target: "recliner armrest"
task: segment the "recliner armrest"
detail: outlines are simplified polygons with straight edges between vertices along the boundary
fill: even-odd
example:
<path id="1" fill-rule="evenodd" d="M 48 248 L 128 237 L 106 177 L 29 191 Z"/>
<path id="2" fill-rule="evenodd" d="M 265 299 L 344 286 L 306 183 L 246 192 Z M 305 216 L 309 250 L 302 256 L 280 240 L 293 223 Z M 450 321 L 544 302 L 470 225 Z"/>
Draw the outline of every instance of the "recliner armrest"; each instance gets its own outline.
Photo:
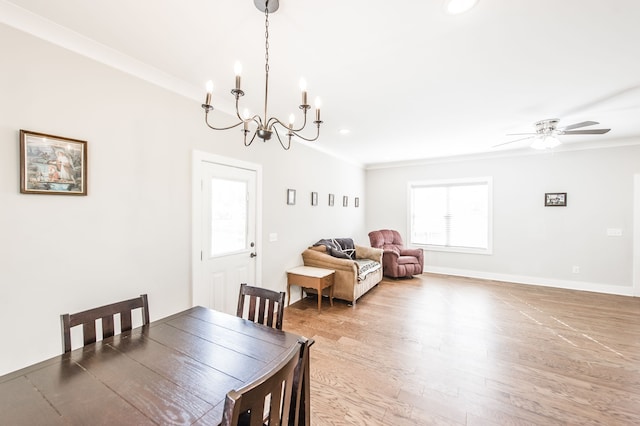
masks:
<path id="1" fill-rule="evenodd" d="M 401 249 L 400 250 L 400 255 L 406 255 L 410 256 L 419 257 L 423 256 L 423 249 L 419 248 L 403 248 Z"/>

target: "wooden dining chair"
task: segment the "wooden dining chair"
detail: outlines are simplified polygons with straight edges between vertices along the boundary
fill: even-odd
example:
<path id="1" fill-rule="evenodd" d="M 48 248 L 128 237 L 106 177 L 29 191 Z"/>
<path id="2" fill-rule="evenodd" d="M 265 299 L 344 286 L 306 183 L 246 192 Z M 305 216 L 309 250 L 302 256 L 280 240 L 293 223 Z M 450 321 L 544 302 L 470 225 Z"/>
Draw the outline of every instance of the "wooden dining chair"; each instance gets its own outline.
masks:
<path id="1" fill-rule="evenodd" d="M 147 295 L 144 294 L 139 297 L 87 310 L 73 314 L 65 314 L 61 315 L 63 349 L 65 353 L 71 351 L 71 328 L 82 325 L 84 345 L 96 342 L 96 321 L 100 318 L 102 329 L 102 338 L 114 336 L 114 315 L 119 314 L 120 318 L 120 332 L 128 331 L 132 329 L 132 310 L 141 308 L 143 326 L 149 323 L 149 311 Z"/>
<path id="2" fill-rule="evenodd" d="M 305 343 L 301 341 L 291 349 L 277 367 L 253 382 L 237 390 L 231 390 L 226 395 L 221 426 L 261 426 L 265 425 L 274 426 L 289 425 L 291 404 L 295 400 L 293 387 L 296 368 L 300 360 L 301 348 Z"/>
<path id="3" fill-rule="evenodd" d="M 249 297 L 248 318 L 250 321 L 278 329 L 282 331 L 285 297 L 285 292 L 279 292 L 259 287 L 250 286 L 243 282 L 240 287 L 237 310 L 237 316 L 243 319 L 245 308 L 245 299 Z"/>
<path id="4" fill-rule="evenodd" d="M 299 338 L 300 348 L 300 354 L 298 362 L 295 369 L 293 382 L 292 397 L 289 418 L 289 426 L 310 425 L 310 348 L 315 342 L 313 339 Z"/>

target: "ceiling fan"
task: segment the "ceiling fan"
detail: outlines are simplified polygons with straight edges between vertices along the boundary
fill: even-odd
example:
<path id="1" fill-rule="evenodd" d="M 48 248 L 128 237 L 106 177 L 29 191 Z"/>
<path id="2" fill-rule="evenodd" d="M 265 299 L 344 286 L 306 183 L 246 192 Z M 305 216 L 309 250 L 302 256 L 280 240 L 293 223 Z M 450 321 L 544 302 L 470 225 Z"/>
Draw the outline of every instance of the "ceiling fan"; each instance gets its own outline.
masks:
<path id="1" fill-rule="evenodd" d="M 599 124 L 598 122 L 590 121 L 586 121 L 558 128 L 559 119 L 553 118 L 539 121 L 535 123 L 535 133 L 526 133 L 508 134 L 508 136 L 522 136 L 526 135 L 526 137 L 503 143 L 494 146 L 493 148 L 529 139 L 534 139 L 531 147 L 535 149 L 549 149 L 557 146 L 561 143 L 556 136 L 563 135 L 575 135 L 598 134 L 605 134 L 612 129 L 593 129 L 573 130 L 580 128 Z"/>

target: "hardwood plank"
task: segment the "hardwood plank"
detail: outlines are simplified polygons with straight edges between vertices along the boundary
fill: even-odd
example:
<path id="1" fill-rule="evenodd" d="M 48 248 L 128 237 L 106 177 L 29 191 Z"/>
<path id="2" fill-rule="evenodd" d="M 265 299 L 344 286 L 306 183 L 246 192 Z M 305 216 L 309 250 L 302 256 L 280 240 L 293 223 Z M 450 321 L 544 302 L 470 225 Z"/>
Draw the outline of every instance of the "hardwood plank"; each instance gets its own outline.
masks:
<path id="1" fill-rule="evenodd" d="M 15 425 L 60 425 L 64 424 L 62 417 L 31 382 L 23 375 L 5 383 L 0 388 L 0 413 L 3 413 L 3 423 Z M 34 393 L 39 394 L 34 398 Z"/>
<path id="2" fill-rule="evenodd" d="M 149 339 L 143 338 L 128 338 L 124 336 L 116 336 L 110 346 L 119 351 L 125 352 L 127 357 L 132 359 L 179 386 L 179 387 L 209 403 L 214 406 L 224 401 L 224 396 L 229 390 L 241 387 L 243 382 L 216 369 L 197 362 L 189 356 Z"/>
<path id="3" fill-rule="evenodd" d="M 238 333 L 233 329 L 217 326 L 212 327 L 211 324 L 199 319 L 188 316 L 184 316 L 171 321 L 167 324 L 184 331 L 199 337 L 207 341 L 241 354 L 263 361 L 272 359 L 279 356 L 285 352 L 285 348 L 290 347 L 290 345 L 284 345 L 285 338 L 281 339 L 283 344 L 276 344 L 256 338 L 255 335 Z M 260 326 L 261 335 L 271 336 L 273 328 L 262 325 L 250 323 L 253 324 L 252 330 Z M 278 332 L 284 337 L 284 333 Z"/>
<path id="4" fill-rule="evenodd" d="M 251 322 L 235 316 L 231 316 L 212 310 L 199 307 L 195 307 L 190 311 L 189 316 L 209 322 L 219 327 L 227 328 L 235 332 L 247 335 L 283 347 L 287 348 L 296 343 L 295 337 L 284 333 L 280 330 Z"/>
<path id="5" fill-rule="evenodd" d="M 311 412 L 313 425 L 346 424 L 416 425 L 439 424 L 470 425 L 556 425 L 577 424 L 640 425 L 640 299 L 635 298 L 430 274 L 425 274 L 411 279 L 397 280 L 386 279 L 360 299 L 354 308 L 339 300 L 317 313 L 315 297 L 308 297 L 286 308 L 283 329 L 317 340 L 311 352 Z"/>
<path id="6" fill-rule="evenodd" d="M 76 363 L 88 371 L 91 375 L 99 380 L 149 418 L 158 419 L 164 424 L 191 424 L 214 407 L 201 399 L 191 395 L 174 383 L 119 352 L 109 345 L 110 339 L 102 341 L 102 345 L 91 346 L 91 350 L 74 353 L 72 357 Z"/>
<path id="7" fill-rule="evenodd" d="M 190 357 L 197 361 L 220 371 L 243 382 L 247 381 L 261 372 L 265 368 L 267 364 L 259 360 L 255 363 L 255 359 L 248 356 L 202 338 L 196 339 L 184 331 L 165 323 L 154 327 L 153 333 L 150 333 L 149 338 L 154 341 L 173 349 Z"/>
<path id="8" fill-rule="evenodd" d="M 129 424 L 150 425 L 155 424 L 137 410 L 130 410 L 130 404 L 114 393 L 103 383 L 73 361 L 67 359 L 65 362 L 37 370 L 27 375 L 29 380 L 60 415 L 64 424 L 74 424 L 81 425 L 85 424 L 98 425 Z M 29 422 L 14 424 L 31 424 Z"/>

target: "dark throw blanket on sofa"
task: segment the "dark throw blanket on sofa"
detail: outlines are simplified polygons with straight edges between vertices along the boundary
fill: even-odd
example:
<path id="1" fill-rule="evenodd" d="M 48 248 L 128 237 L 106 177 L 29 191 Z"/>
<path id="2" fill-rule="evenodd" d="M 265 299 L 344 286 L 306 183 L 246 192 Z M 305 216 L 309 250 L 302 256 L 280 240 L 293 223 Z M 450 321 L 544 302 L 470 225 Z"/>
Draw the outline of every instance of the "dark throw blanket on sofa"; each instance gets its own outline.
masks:
<path id="1" fill-rule="evenodd" d="M 327 249 L 327 252 L 331 255 L 335 257 L 349 259 L 355 259 L 355 246 L 352 238 L 337 238 L 335 239 L 322 239 L 315 243 L 314 246 L 324 245 Z"/>

